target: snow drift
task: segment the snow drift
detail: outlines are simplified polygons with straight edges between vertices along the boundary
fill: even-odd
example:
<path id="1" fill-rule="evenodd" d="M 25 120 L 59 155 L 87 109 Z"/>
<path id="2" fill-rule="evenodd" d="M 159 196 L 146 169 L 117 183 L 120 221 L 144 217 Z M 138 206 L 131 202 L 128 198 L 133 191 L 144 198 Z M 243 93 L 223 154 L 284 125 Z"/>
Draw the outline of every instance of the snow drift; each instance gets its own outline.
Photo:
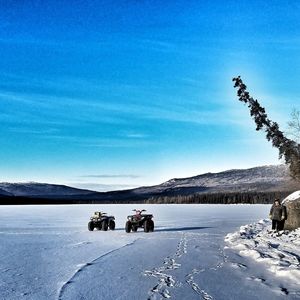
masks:
<path id="1" fill-rule="evenodd" d="M 300 191 L 296 191 L 284 199 L 282 203 L 286 206 L 287 212 L 287 219 L 285 223 L 285 227 L 284 228 L 288 230 L 292 230 L 300 227 Z"/>
<path id="2" fill-rule="evenodd" d="M 225 241 L 229 247 L 237 250 L 240 255 L 250 257 L 260 263 L 264 264 L 264 267 L 277 276 L 286 277 L 288 281 L 296 285 L 300 283 L 300 228 L 294 231 L 287 231 L 275 232 L 270 230 L 271 222 L 265 219 L 253 224 L 242 226 L 238 232 L 227 234 L 225 238 Z"/>

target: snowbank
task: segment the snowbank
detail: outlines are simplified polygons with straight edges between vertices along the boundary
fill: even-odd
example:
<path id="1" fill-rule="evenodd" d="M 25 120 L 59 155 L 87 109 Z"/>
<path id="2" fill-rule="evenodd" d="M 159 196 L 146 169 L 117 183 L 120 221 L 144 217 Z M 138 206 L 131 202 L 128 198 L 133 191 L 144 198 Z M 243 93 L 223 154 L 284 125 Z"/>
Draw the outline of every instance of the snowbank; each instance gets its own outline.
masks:
<path id="1" fill-rule="evenodd" d="M 300 191 L 295 191 L 295 192 L 286 197 L 282 202 L 282 204 L 286 203 L 287 202 L 294 201 L 300 198 Z"/>
<path id="2" fill-rule="evenodd" d="M 243 226 L 240 227 L 240 231 L 233 233 L 227 234 L 225 241 L 229 247 L 239 251 L 239 255 L 250 257 L 261 263 L 265 264 L 266 267 L 277 276 L 283 276 L 295 283 L 300 283 L 300 228 L 294 231 L 282 231 L 278 233 L 270 230 L 271 226 L 271 222 L 268 220 L 260 220 L 259 222 Z"/>
<path id="3" fill-rule="evenodd" d="M 300 191 L 297 191 L 291 194 L 283 200 L 283 203 L 286 208 L 287 212 L 287 219 L 285 223 L 284 229 L 291 230 L 293 230 L 297 228 L 300 228 Z"/>

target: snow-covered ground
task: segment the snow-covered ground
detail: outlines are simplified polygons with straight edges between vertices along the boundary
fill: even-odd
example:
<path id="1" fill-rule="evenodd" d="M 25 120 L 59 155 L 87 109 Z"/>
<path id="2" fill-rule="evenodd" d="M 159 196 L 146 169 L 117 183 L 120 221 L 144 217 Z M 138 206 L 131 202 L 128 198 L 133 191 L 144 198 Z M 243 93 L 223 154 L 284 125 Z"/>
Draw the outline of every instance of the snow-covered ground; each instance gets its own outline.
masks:
<path id="1" fill-rule="evenodd" d="M 251 257 L 258 262 L 261 263 L 261 267 L 266 268 L 282 279 L 282 291 L 289 292 L 284 286 L 288 283 L 294 291 L 292 292 L 300 298 L 300 228 L 293 231 L 281 231 L 277 232 L 270 230 L 271 226 L 271 220 L 263 219 L 256 223 L 241 226 L 239 231 L 234 233 L 230 233 L 224 238 L 230 248 L 235 249 L 243 256 Z"/>
<path id="2" fill-rule="evenodd" d="M 255 249 L 255 240 L 258 234 L 247 234 L 251 227 L 244 226 L 245 236 L 238 231 L 241 225 L 252 223 L 267 216 L 271 207 L 267 205 L 191 205 L 73 205 L 71 206 L 0 206 L 0 299 L 102 299 L 106 300 L 125 299 L 141 300 L 146 299 L 246 299 L 300 299 L 300 288 L 295 283 L 299 269 L 299 236 L 283 235 L 279 237 L 263 233 L 264 237 L 270 237 L 271 245 L 262 237 L 259 241 L 260 250 L 267 258 L 285 255 L 281 261 L 285 263 L 285 267 L 291 266 L 291 272 L 283 273 L 275 271 L 269 265 L 261 262 L 260 255 L 254 258 L 239 252 L 246 249 L 251 250 Z M 128 234 L 123 230 L 126 218 L 133 208 L 145 208 L 154 215 L 155 232 L 151 233 L 138 232 Z M 98 209 L 116 216 L 116 231 L 98 231 L 88 232 L 87 225 L 90 215 Z M 255 232 L 265 231 L 270 227 L 268 222 L 261 222 L 257 225 L 251 225 Z M 245 248 L 236 248 L 239 243 Z M 232 236 L 226 234 L 236 232 Z"/>

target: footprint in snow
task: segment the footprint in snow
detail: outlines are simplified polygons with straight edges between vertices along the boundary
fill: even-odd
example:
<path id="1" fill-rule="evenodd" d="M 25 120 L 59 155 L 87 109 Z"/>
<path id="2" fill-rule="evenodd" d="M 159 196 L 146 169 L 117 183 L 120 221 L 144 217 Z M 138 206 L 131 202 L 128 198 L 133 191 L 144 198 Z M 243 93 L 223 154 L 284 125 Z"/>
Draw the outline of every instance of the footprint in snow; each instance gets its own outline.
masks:
<path id="1" fill-rule="evenodd" d="M 251 277 L 247 277 L 248 280 L 253 280 L 254 281 L 263 283 L 266 282 L 266 279 L 258 277 L 252 276 Z"/>
<path id="2" fill-rule="evenodd" d="M 2 273 L 5 273 L 11 270 L 12 269 L 6 268 L 8 269 L 3 269 Z"/>
<path id="3" fill-rule="evenodd" d="M 274 248 L 277 249 L 280 245 L 281 244 L 277 244 L 269 242 L 268 245 L 270 248 Z"/>
<path id="4" fill-rule="evenodd" d="M 199 295 L 200 295 L 202 299 L 207 300 L 213 300 L 213 297 L 206 292 L 205 290 L 201 289 L 201 288 L 194 280 L 194 275 L 204 272 L 205 272 L 205 269 L 193 269 L 191 273 L 187 275 L 186 276 L 186 282 L 192 289 L 195 292 Z"/>
<path id="5" fill-rule="evenodd" d="M 247 269 L 248 268 L 245 264 L 239 263 L 232 263 L 232 265 L 234 268 Z"/>
<path id="6" fill-rule="evenodd" d="M 286 288 L 282 287 L 280 288 L 282 293 L 286 295 L 290 294 L 289 293 L 289 292 Z"/>
<path id="7" fill-rule="evenodd" d="M 291 264 L 289 261 L 285 260 L 280 260 L 279 262 L 279 266 L 289 267 Z"/>
<path id="8" fill-rule="evenodd" d="M 158 284 L 153 287 L 149 292 L 148 300 L 152 300 L 157 299 L 157 296 L 160 296 L 164 298 L 171 298 L 170 291 L 166 288 L 173 287 L 177 287 L 181 286 L 181 283 L 176 281 L 172 276 L 166 273 L 167 271 L 171 270 L 175 270 L 181 267 L 181 264 L 177 263 L 176 259 L 181 257 L 183 254 L 187 253 L 187 242 L 186 237 L 187 236 L 183 235 L 178 244 L 176 248 L 176 252 L 173 256 L 169 256 L 164 259 L 162 266 L 149 270 L 144 271 L 144 275 L 148 276 L 152 276 L 158 278 Z"/>

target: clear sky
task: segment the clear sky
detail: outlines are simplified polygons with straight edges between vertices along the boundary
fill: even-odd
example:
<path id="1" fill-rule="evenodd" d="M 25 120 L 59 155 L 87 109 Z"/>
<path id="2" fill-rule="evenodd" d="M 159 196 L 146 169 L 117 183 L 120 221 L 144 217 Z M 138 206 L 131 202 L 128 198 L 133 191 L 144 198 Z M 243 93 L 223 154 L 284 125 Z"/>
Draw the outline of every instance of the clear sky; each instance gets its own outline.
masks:
<path id="1" fill-rule="evenodd" d="M 33 181 L 65 184 L 98 190 L 109 190 L 156 184 L 175 177 L 184 177 L 236 168 L 242 168 L 279 163 L 277 152 L 265 139 L 263 133 L 257 132 L 246 107 L 238 101 L 231 81 L 234 76 L 241 75 L 251 93 L 266 109 L 270 118 L 277 121 L 284 130 L 293 108 L 299 108 L 300 88 L 300 1 L 43 1 L 29 1 L 0 1 L 0 181 Z"/>

